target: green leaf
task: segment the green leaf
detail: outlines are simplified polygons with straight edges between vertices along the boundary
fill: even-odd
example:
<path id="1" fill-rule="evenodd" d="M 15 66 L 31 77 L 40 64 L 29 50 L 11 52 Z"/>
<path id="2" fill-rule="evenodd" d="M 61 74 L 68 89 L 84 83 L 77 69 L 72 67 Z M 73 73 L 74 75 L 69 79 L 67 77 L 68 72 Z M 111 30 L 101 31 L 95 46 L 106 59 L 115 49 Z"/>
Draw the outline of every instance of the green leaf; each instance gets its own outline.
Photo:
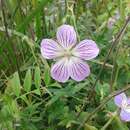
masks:
<path id="1" fill-rule="evenodd" d="M 32 92 L 38 95 L 41 95 L 40 89 L 36 89 Z"/>
<path id="2" fill-rule="evenodd" d="M 44 81 L 46 86 L 50 85 L 50 71 L 49 67 L 46 67 L 44 73 Z"/>
<path id="3" fill-rule="evenodd" d="M 117 107 L 114 102 L 115 101 L 111 100 L 107 102 L 106 107 L 107 110 L 113 112 L 117 109 Z"/>
<path id="4" fill-rule="evenodd" d="M 11 81 L 11 85 L 16 96 L 18 97 L 20 94 L 20 88 L 21 86 L 18 72 L 15 72 L 13 75 L 13 77 Z"/>
<path id="5" fill-rule="evenodd" d="M 47 87 L 53 87 L 62 88 L 61 84 L 60 84 L 57 82 L 51 84 Z"/>
<path id="6" fill-rule="evenodd" d="M 65 92 L 57 92 L 57 94 L 50 99 L 47 103 L 46 106 L 48 106 L 54 103 L 55 102 L 61 97 L 65 95 Z"/>
<path id="7" fill-rule="evenodd" d="M 67 97 L 71 96 L 70 97 L 74 95 L 74 94 L 78 92 L 83 88 L 87 85 L 85 84 L 89 84 L 87 83 L 81 83 L 80 85 L 72 86 L 74 87 L 70 86 L 66 87 L 67 88 L 58 89 L 57 91 L 53 92 L 54 94 L 54 96 L 48 101 L 47 106 L 52 104 L 58 100 L 60 98 L 64 96 L 69 96 Z"/>
<path id="8" fill-rule="evenodd" d="M 113 129 L 111 130 L 129 130 L 126 124 L 123 123 L 118 116 L 115 116 L 112 123 L 112 127 Z"/>
<path id="9" fill-rule="evenodd" d="M 28 105 L 30 104 L 30 103 L 27 98 L 26 95 L 23 95 L 19 97 Z"/>
<path id="10" fill-rule="evenodd" d="M 102 84 L 98 82 L 95 89 L 97 94 L 99 95 L 97 96 L 100 96 L 102 100 L 105 96 L 109 95 L 110 89 L 110 88 L 109 84 L 105 83 Z"/>
<path id="11" fill-rule="evenodd" d="M 96 127 L 86 124 L 85 125 L 84 130 L 98 130 Z"/>
<path id="12" fill-rule="evenodd" d="M 24 88 L 26 92 L 29 92 L 31 90 L 32 78 L 31 74 L 31 70 L 29 69 L 26 73 L 26 75 L 24 81 Z"/>
<path id="13" fill-rule="evenodd" d="M 36 88 L 40 88 L 41 82 L 40 69 L 39 67 L 36 67 L 35 70 L 34 80 Z"/>

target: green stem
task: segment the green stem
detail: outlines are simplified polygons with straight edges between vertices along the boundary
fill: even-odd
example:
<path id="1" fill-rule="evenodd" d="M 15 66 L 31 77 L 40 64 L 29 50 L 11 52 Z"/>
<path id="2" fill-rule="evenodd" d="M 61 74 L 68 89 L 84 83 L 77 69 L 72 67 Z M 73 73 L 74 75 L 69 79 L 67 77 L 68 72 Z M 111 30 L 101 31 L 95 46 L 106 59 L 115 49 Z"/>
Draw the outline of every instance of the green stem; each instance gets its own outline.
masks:
<path id="1" fill-rule="evenodd" d="M 77 27 L 76 20 L 73 9 L 71 9 L 71 10 L 73 21 L 74 26 L 77 34 L 78 42 L 80 42 L 80 36 L 79 36 Z"/>
<path id="2" fill-rule="evenodd" d="M 14 56 L 17 69 L 17 70 L 20 76 L 20 71 L 18 61 L 17 56 L 15 52 L 14 46 L 9 34 L 8 29 L 8 25 L 6 20 L 8 19 L 6 19 L 5 8 L 4 10 L 5 4 L 3 0 L 1 0 L 1 6 L 2 12 L 3 20 L 5 31 L 6 37 L 9 43 L 9 40 L 11 44 L 8 45 L 12 48 L 13 52 L 13 56 Z M 20 77 L 20 79 L 21 79 L 21 78 Z"/>
<path id="3" fill-rule="evenodd" d="M 115 117 L 116 116 L 112 116 L 108 121 L 101 129 L 102 130 L 106 130 L 107 128 L 111 123 Z"/>
<path id="4" fill-rule="evenodd" d="M 67 2 L 67 8 L 66 12 L 68 13 L 69 10 L 71 13 L 71 15 L 73 22 L 76 33 L 77 34 L 78 42 L 80 41 L 80 36 L 79 36 L 77 27 L 76 20 L 74 13 L 74 9 L 73 6 L 74 6 L 73 4 L 70 8 Z"/>
<path id="5" fill-rule="evenodd" d="M 12 34 L 17 36 L 20 37 L 23 41 L 27 41 L 26 42 L 29 46 L 32 52 L 32 54 L 34 58 L 37 65 L 40 65 L 38 63 L 40 62 L 37 61 L 37 57 L 35 55 L 34 48 L 35 46 L 33 45 L 35 45 L 34 41 L 27 36 L 19 32 L 18 32 L 15 30 L 8 29 L 8 34 L 11 35 L 12 35 Z M 0 27 L 0 31 L 4 32 L 7 31 L 3 28 L 5 27 Z"/>
<path id="6" fill-rule="evenodd" d="M 113 66 L 114 66 L 112 70 L 111 78 L 110 89 L 112 93 L 113 89 L 113 88 L 117 80 L 119 72 L 119 68 L 116 63 L 116 61 L 119 51 L 120 47 L 120 43 L 119 41 L 119 46 L 118 46 L 116 51 L 115 54 L 114 58 L 113 59 Z M 114 71 L 116 70 L 116 72 Z M 114 73 L 115 72 L 115 75 Z"/>

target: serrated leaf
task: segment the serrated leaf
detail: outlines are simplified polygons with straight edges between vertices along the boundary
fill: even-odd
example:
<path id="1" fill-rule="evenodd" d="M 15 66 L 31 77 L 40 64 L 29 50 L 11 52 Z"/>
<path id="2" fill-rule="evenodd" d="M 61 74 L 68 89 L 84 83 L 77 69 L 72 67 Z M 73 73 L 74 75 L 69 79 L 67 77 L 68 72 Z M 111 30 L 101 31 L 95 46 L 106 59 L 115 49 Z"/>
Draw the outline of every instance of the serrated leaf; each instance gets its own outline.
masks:
<path id="1" fill-rule="evenodd" d="M 32 79 L 31 70 L 29 69 L 26 73 L 26 75 L 24 81 L 24 88 L 26 92 L 29 92 L 31 89 Z"/>
<path id="2" fill-rule="evenodd" d="M 109 84 L 106 83 L 102 84 L 98 82 L 95 89 L 97 94 L 100 95 L 100 96 L 102 100 L 105 96 L 109 95 L 110 89 Z"/>

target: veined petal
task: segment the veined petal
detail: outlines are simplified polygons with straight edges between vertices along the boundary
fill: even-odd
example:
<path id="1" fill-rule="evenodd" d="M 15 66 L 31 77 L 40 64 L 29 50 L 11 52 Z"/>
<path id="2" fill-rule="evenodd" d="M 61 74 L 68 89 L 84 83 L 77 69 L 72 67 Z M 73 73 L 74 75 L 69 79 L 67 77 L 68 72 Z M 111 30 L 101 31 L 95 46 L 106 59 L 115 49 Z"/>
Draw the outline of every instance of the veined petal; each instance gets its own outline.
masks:
<path id="1" fill-rule="evenodd" d="M 126 122 L 130 121 L 130 112 L 128 112 L 122 109 L 120 114 L 121 120 L 126 121 Z"/>
<path id="2" fill-rule="evenodd" d="M 84 80 L 88 75 L 89 77 L 90 71 L 90 69 L 87 63 L 85 63 L 81 60 L 80 59 L 75 57 L 71 57 L 69 62 L 69 66 L 67 67 L 69 67 L 69 71 L 71 78 L 77 81 L 79 81 Z"/>
<path id="3" fill-rule="evenodd" d="M 43 57 L 47 59 L 51 59 L 56 58 L 60 56 L 61 53 L 62 55 L 62 49 L 58 44 L 58 43 L 51 39 L 43 39 L 41 43 L 41 53 Z"/>
<path id="4" fill-rule="evenodd" d="M 116 96 L 115 96 L 114 100 L 115 104 L 119 107 L 122 107 L 126 104 L 127 106 L 126 102 L 127 104 L 127 98 L 125 94 L 126 93 L 122 93 L 120 94 Z"/>
<path id="5" fill-rule="evenodd" d="M 59 43 L 60 45 L 61 43 L 61 46 L 65 48 L 72 47 L 76 42 L 76 33 L 73 27 L 74 26 L 67 25 L 63 25 L 59 27 L 57 31 L 57 39 Z"/>
<path id="6" fill-rule="evenodd" d="M 68 63 L 68 59 L 67 58 L 63 58 L 61 59 L 54 64 L 51 69 L 51 74 L 52 78 L 60 82 L 66 82 L 69 78 Z"/>
<path id="7" fill-rule="evenodd" d="M 93 40 L 89 40 L 88 39 L 81 41 L 72 51 L 73 55 L 80 58 L 85 60 L 89 60 L 94 58 L 98 55 L 99 51 L 99 49 L 95 42 Z"/>

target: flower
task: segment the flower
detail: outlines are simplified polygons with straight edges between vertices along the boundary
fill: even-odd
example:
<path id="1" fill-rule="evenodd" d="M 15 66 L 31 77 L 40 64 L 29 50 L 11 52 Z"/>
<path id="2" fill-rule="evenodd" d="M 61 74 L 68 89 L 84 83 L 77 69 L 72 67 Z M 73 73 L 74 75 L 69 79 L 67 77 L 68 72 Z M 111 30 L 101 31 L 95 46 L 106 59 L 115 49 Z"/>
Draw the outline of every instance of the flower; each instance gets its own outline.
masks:
<path id="1" fill-rule="evenodd" d="M 51 67 L 51 74 L 52 78 L 60 82 L 66 82 L 70 77 L 74 80 L 79 81 L 84 80 L 90 73 L 90 69 L 87 63 L 85 63 L 85 60 L 90 60 L 94 58 L 98 55 L 99 51 L 99 49 L 94 41 L 86 39 L 82 41 L 78 44 L 76 45 L 77 40 L 76 35 L 76 33 L 73 27 L 74 26 L 67 25 L 63 25 L 58 28 L 56 36 L 57 38 L 57 40 L 55 41 L 51 39 L 43 39 L 41 43 L 41 52 L 42 56 L 46 59 L 53 59 L 57 62 Z"/>
<path id="2" fill-rule="evenodd" d="M 107 25 L 108 29 L 112 29 L 116 22 L 116 19 L 114 17 L 110 17 L 108 20 Z"/>
<path id="3" fill-rule="evenodd" d="M 130 121 L 130 98 L 127 98 L 125 94 L 126 93 L 122 93 L 120 94 L 116 96 L 115 95 L 114 101 L 116 105 L 120 108 L 121 108 L 121 111 L 120 116 L 121 120 L 126 121 L 126 122 Z"/>

